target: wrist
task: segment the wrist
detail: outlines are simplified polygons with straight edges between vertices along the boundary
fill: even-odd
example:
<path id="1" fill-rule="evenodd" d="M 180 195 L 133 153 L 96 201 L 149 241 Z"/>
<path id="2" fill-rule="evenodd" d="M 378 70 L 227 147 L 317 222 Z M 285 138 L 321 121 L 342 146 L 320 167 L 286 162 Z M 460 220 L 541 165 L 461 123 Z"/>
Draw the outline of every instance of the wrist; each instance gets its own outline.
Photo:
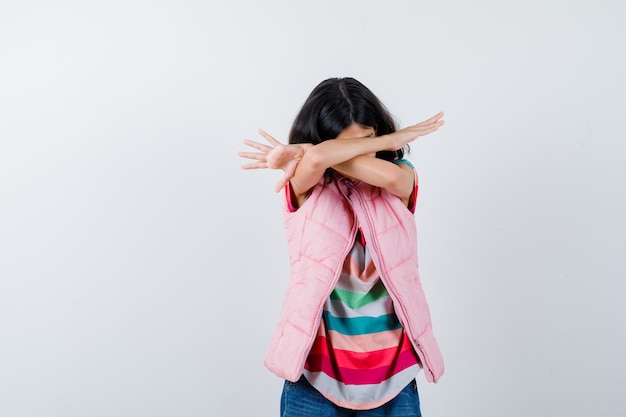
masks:
<path id="1" fill-rule="evenodd" d="M 395 139 L 396 133 L 394 132 L 383 136 L 384 139 L 386 139 L 385 148 L 384 150 L 389 151 L 396 151 L 398 148 Z"/>
<path id="2" fill-rule="evenodd" d="M 304 155 L 307 151 L 309 149 L 314 145 L 308 143 L 304 143 L 302 144 L 298 144 L 296 145 L 299 149 L 300 150 L 299 155 L 294 159 L 301 160 Z"/>

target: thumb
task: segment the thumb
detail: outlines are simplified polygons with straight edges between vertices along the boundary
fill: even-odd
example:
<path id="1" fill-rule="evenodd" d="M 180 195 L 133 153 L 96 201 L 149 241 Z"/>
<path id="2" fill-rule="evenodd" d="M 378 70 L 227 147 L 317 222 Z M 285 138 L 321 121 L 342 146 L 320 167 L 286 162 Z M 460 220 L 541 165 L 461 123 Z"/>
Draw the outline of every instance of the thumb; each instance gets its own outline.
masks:
<path id="1" fill-rule="evenodd" d="M 277 193 L 281 191 L 281 189 L 283 189 L 287 183 L 289 179 L 289 177 L 288 175 L 284 175 L 277 183 L 275 188 L 275 192 Z"/>

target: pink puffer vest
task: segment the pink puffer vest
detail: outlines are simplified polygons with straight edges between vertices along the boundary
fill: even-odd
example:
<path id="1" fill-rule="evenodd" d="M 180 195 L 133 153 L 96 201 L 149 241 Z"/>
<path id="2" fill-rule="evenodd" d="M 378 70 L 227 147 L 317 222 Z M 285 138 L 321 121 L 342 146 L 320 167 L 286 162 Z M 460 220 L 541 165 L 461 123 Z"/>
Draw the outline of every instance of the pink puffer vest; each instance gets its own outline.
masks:
<path id="1" fill-rule="evenodd" d="M 397 316 L 408 335 L 421 361 L 427 381 L 436 383 L 444 371 L 443 359 L 432 331 L 430 315 L 418 273 L 417 240 L 414 216 L 399 199 L 384 189 L 372 186 L 360 181 L 352 181 L 346 178 L 334 179 L 329 183 L 324 177 L 312 190 L 304 204 L 296 212 L 290 212 L 285 201 L 285 222 L 291 266 L 290 279 L 278 325 L 265 360 L 267 368 L 280 377 L 296 382 L 302 374 L 305 362 L 319 327 L 323 305 L 333 289 L 341 271 L 343 262 L 353 244 L 359 225 L 362 230 L 376 268 L 393 301 Z"/>

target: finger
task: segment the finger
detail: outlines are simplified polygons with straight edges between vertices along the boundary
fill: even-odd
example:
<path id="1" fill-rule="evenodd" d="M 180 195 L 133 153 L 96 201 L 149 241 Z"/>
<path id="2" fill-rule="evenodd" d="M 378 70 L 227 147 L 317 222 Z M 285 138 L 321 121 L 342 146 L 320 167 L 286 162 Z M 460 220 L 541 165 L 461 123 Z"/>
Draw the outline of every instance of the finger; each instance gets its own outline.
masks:
<path id="1" fill-rule="evenodd" d="M 421 125 L 425 125 L 437 123 L 443 116 L 443 111 L 440 112 L 428 119 L 418 124 Z"/>
<path id="2" fill-rule="evenodd" d="M 423 127 L 417 132 L 418 136 L 423 136 L 436 131 L 445 123 L 442 119 L 435 124 L 427 127 Z"/>
<path id="3" fill-rule="evenodd" d="M 411 128 L 415 129 L 419 131 L 422 129 L 429 129 L 434 127 L 438 127 L 437 128 L 443 124 L 443 119 L 439 118 L 431 118 L 427 120 L 412 126 Z M 442 113 L 439 114 L 442 116 Z"/>
<path id="4" fill-rule="evenodd" d="M 443 117 L 444 113 L 445 112 L 441 111 L 440 112 L 428 119 L 426 120 L 429 121 L 435 121 L 441 119 Z"/>
<path id="5" fill-rule="evenodd" d="M 275 192 L 277 192 L 277 193 L 282 189 L 283 189 L 286 184 L 287 184 L 288 180 L 289 177 L 286 175 L 284 175 L 277 183 L 275 187 Z"/>
<path id="6" fill-rule="evenodd" d="M 257 163 L 253 163 L 242 165 L 241 168 L 245 170 L 254 169 L 262 169 L 267 168 L 267 164 L 264 162 L 255 162 Z"/>
<path id="7" fill-rule="evenodd" d="M 266 154 L 262 153 L 246 152 L 237 152 L 238 156 L 249 159 L 253 159 L 262 161 L 266 161 Z"/>
<path id="8" fill-rule="evenodd" d="M 438 126 L 443 119 L 438 119 L 430 121 L 427 123 L 425 123 L 425 126 L 429 127 Z"/>
<path id="9" fill-rule="evenodd" d="M 281 144 L 280 142 L 263 130 L 259 128 L 258 133 L 262 136 L 269 142 L 273 145 L 276 146 Z"/>
<path id="10" fill-rule="evenodd" d="M 406 133 L 411 132 L 410 134 L 412 138 L 411 142 L 419 137 L 427 135 L 438 130 L 440 126 L 442 126 L 444 122 L 442 120 L 434 124 L 425 125 L 421 124 L 409 127 Z"/>
<path id="11" fill-rule="evenodd" d="M 444 120 L 443 119 L 439 119 L 439 120 L 434 121 L 426 125 L 427 128 L 437 128 L 444 124 Z"/>
<path id="12" fill-rule="evenodd" d="M 243 142 L 245 145 L 249 146 L 266 153 L 272 150 L 273 148 L 269 146 L 253 141 L 248 139 L 244 139 Z"/>

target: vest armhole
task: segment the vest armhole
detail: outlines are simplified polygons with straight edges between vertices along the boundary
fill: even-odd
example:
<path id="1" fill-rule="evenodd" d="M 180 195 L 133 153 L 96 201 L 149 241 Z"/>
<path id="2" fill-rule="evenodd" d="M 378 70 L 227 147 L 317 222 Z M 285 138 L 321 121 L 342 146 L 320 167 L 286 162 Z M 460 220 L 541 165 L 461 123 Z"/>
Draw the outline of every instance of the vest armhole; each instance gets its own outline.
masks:
<path id="1" fill-rule="evenodd" d="M 287 211 L 291 213 L 296 212 L 300 208 L 297 197 L 294 194 L 290 182 L 287 182 L 284 188 L 285 192 L 285 202 Z M 310 195 L 313 189 L 312 187 L 306 194 L 305 201 Z"/>
<path id="2" fill-rule="evenodd" d="M 393 162 L 398 165 L 402 164 L 406 165 L 412 169 L 414 176 L 414 186 L 411 195 L 410 195 L 407 203 L 407 207 L 411 213 L 415 214 L 416 203 L 418 191 L 418 179 L 417 172 L 414 166 L 411 162 L 406 159 L 398 159 Z"/>
<path id="3" fill-rule="evenodd" d="M 287 211 L 291 213 L 296 211 L 299 207 L 296 196 L 294 195 L 290 182 L 287 182 L 287 183 L 284 188 L 285 192 L 285 200 Z"/>

